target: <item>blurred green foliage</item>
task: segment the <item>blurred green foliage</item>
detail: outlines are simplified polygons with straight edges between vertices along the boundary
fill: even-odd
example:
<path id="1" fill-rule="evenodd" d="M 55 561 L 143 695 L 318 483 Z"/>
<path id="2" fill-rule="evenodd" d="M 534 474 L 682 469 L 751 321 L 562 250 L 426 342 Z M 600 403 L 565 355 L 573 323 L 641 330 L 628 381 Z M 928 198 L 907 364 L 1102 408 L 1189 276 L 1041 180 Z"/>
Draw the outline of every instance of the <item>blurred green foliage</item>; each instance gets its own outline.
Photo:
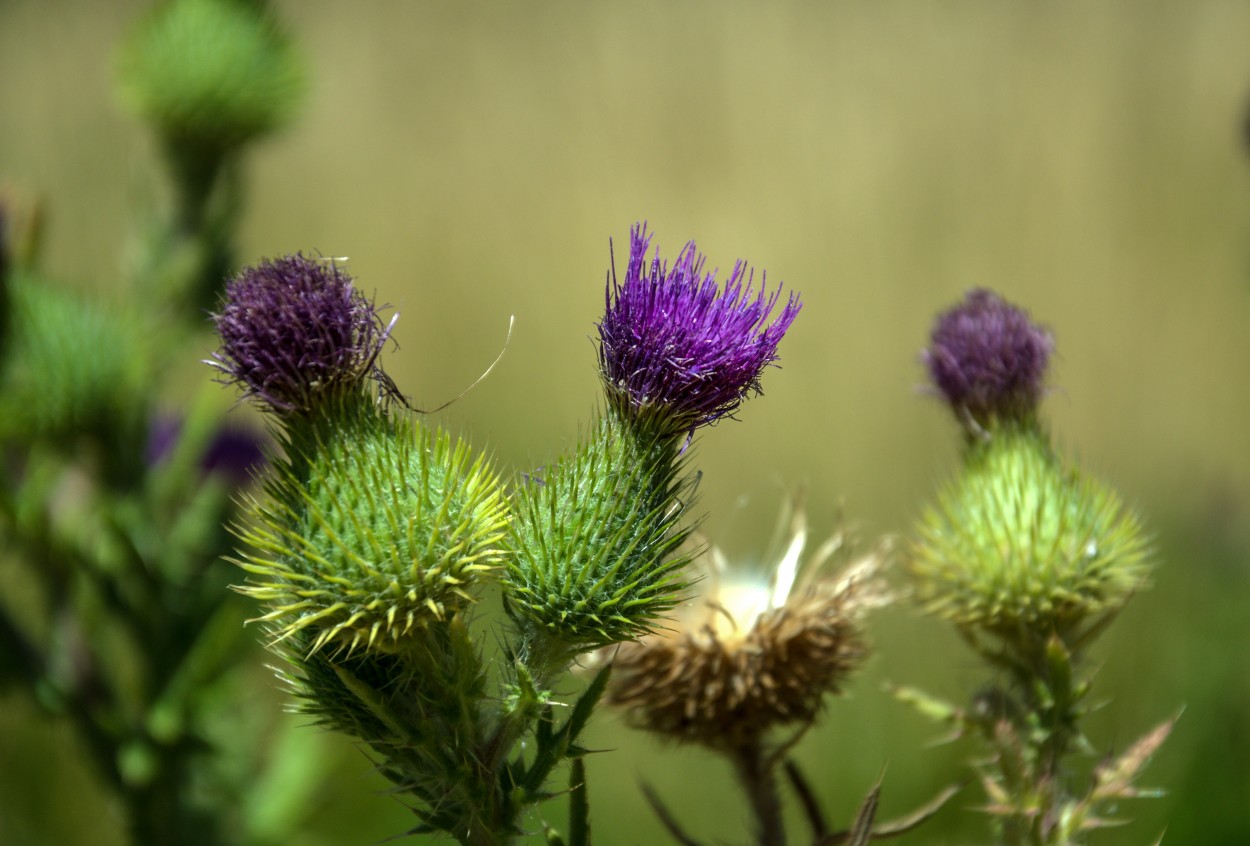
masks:
<path id="1" fill-rule="evenodd" d="M 496 355 L 512 313 L 518 321 L 508 352 L 491 377 L 438 416 L 513 468 L 535 468 L 572 440 L 598 395 L 590 334 L 600 307 L 609 236 L 621 247 L 634 220 L 648 218 L 666 255 L 692 236 L 722 269 L 742 254 L 805 296 L 805 312 L 781 347 L 782 365 L 738 423 L 716 427 L 699 446 L 706 531 L 743 557 L 762 551 L 779 492 L 805 484 L 814 531 L 833 526 L 839 507 L 869 535 L 906 530 L 937 481 L 954 468 L 957 433 L 938 404 L 920 394 L 917 358 L 933 313 L 973 286 L 992 286 L 1055 330 L 1059 349 L 1046 410 L 1059 440 L 1136 507 L 1156 534 L 1158 573 L 1096 650 L 1095 697 L 1109 700 L 1088 727 L 1112 752 L 1183 706 L 1185 714 L 1145 779 L 1169 796 L 1120 809 L 1138 822 L 1091 840 L 1109 846 L 1147 842 L 1233 844 L 1250 840 L 1244 762 L 1250 751 L 1250 447 L 1250 174 L 1242 130 L 1250 84 L 1250 6 L 1226 1 L 771 4 L 351 4 L 289 0 L 273 4 L 312 65 L 308 106 L 292 129 L 261 146 L 247 166 L 250 200 L 237 254 L 249 259 L 303 249 L 350 257 L 350 271 L 402 313 L 387 370 L 427 408 L 459 394 Z M 117 106 L 111 74 L 117 43 L 147 4 L 2 0 L 0 21 L 0 181 L 46 202 L 45 271 L 106 294 L 134 260 L 134 213 L 160 186 L 150 140 Z M 941 624 L 901 609 L 875 618 L 876 659 L 798 752 L 836 820 L 845 818 L 884 768 L 883 817 L 893 817 L 965 774 L 966 745 L 925 748 L 933 729 L 878 689 L 888 679 L 962 699 L 984 681 L 974 660 Z M 0 692 L 0 843 L 121 843 L 119 823 L 78 748 L 12 693 Z M 635 784 L 648 779 L 706 840 L 740 832 L 731 775 L 705 753 L 660 748 L 603 713 L 588 744 L 614 751 L 587 761 L 595 832 L 601 844 L 661 842 Z M 341 778 L 294 844 L 371 843 L 406 827 L 411 819 L 345 741 L 305 729 L 290 742 L 316 744 L 341 761 Z M 985 830 L 972 788 L 908 843 L 974 843 Z M 187 400 L 208 374 L 193 360 L 170 380 L 170 403 Z M 284 699 L 260 667 L 244 697 L 276 710 Z"/>

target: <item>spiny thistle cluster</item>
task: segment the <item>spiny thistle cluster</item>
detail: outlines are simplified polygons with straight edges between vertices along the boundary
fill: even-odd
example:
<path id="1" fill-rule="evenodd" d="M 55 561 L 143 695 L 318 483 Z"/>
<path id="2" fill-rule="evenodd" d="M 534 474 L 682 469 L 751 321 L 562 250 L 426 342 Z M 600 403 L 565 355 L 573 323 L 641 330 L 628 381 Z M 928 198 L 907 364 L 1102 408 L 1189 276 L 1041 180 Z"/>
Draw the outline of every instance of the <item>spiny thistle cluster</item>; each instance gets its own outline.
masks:
<path id="1" fill-rule="evenodd" d="M 686 469 L 692 430 L 731 412 L 753 391 L 799 307 L 794 297 L 773 322 L 767 320 L 777 297 L 752 292 L 740 262 L 723 294 L 690 245 L 671 274 L 655 259 L 650 277 L 640 273 L 649 238 L 636 226 L 626 283 L 609 289 L 609 309 L 601 325 L 600 361 L 610 404 L 574 451 L 518 484 L 509 503 L 485 460 L 411 416 L 377 358 L 391 328 L 339 266 L 299 255 L 262 262 L 233 278 L 214 317 L 222 345 L 207 363 L 270 412 L 281 450 L 247 521 L 236 530 L 246 547 L 236 560 L 250 577 L 241 591 L 261 601 L 273 647 L 291 661 L 287 677 L 307 713 L 365 740 L 380 758 L 380 768 L 414 799 L 422 825 L 473 843 L 503 842 L 516 834 L 520 810 L 550 795 L 544 783 L 555 764 L 584 754 L 575 740 L 607 683 L 604 670 L 561 723 L 551 710 L 551 678 L 585 649 L 634 639 L 649 630 L 683 598 L 687 512 L 695 478 Z M 796 692 L 785 708 L 813 710 L 838 667 L 855 659 L 857 641 L 802 604 L 778 610 L 772 625 L 797 655 L 826 659 L 808 672 L 821 693 Z M 490 695 L 486 667 L 468 626 L 471 605 L 496 571 L 502 572 L 504 603 L 516 630 L 507 646 L 502 693 Z M 513 752 L 514 744 L 533 731 L 534 753 Z M 814 615 L 811 627 L 786 621 L 791 611 Z M 840 592 L 822 600 L 828 609 L 850 605 Z"/>
<path id="2" fill-rule="evenodd" d="M 610 272 L 605 294 L 606 311 L 599 325 L 599 363 L 608 406 L 571 457 L 562 458 L 519 490 L 514 505 L 513 555 L 506 576 L 510 609 L 537 651 L 548 656 L 538 663 L 559 667 L 579 652 L 646 634 L 683 594 L 682 556 L 678 551 L 687 531 L 681 523 L 694 492 L 685 449 L 694 430 L 733 412 L 750 393 L 758 393 L 761 372 L 777 359 L 777 345 L 801 308 L 793 295 L 777 317 L 769 319 L 781 292 L 753 291 L 746 265 L 739 261 L 722 291 L 713 274 L 702 275 L 703 259 L 689 242 L 670 272 L 657 253 L 646 270 L 646 254 L 651 240 L 642 224 L 632 228 L 630 256 L 623 284 Z"/>
<path id="3" fill-rule="evenodd" d="M 804 560 L 808 531 L 802 511 L 794 514 L 784 552 L 768 573 L 766 582 L 746 582 L 714 546 L 706 546 L 696 563 L 709 569 L 702 596 L 663 630 L 613 650 L 614 671 L 606 700 L 628 711 L 636 725 L 669 739 L 726 751 L 757 742 L 775 729 L 783 727 L 807 728 L 818 716 L 827 695 L 841 692 L 848 678 L 869 654 L 861 623 L 867 611 L 891 601 L 881 576 L 886 551 L 883 546 L 833 572 L 827 565 L 843 547 L 843 538 L 837 535 Z"/>

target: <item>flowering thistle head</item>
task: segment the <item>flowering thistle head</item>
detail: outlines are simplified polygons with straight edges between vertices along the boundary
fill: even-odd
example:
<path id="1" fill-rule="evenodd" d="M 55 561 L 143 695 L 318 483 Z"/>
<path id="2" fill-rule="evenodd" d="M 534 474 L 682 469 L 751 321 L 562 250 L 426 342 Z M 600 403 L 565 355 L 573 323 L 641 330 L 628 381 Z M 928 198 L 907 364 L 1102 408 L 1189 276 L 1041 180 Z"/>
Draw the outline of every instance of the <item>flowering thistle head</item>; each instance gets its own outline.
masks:
<path id="1" fill-rule="evenodd" d="M 393 323 L 384 327 L 372 303 L 333 261 L 307 258 L 298 253 L 246 268 L 228 283 L 220 311 L 213 316 L 222 346 L 207 363 L 226 374 L 223 381 L 240 385 L 247 396 L 256 396 L 271 410 L 284 413 L 307 412 L 323 400 L 358 391 L 367 376 L 374 379 L 385 396 L 398 398 L 398 391 L 376 362 Z"/>
<path id="2" fill-rule="evenodd" d="M 261 619 L 270 624 L 278 642 L 295 637 L 313 653 L 326 646 L 349 653 L 359 649 L 390 651 L 400 648 L 431 622 L 444 622 L 473 599 L 472 587 L 500 563 L 508 511 L 498 479 L 481 456 L 474 457 L 466 445 L 416 422 L 366 409 L 326 418 L 284 446 L 289 458 L 278 463 L 267 485 L 268 503 L 254 505 L 252 519 L 238 533 L 250 548 L 238 563 L 252 576 L 240 591 L 264 602 L 268 611 Z"/>
<path id="3" fill-rule="evenodd" d="M 1148 545 L 1138 519 L 1111 490 L 1063 464 L 1040 433 L 1028 428 L 1004 429 L 993 439 L 976 443 L 966 456 L 962 474 L 938 496 L 921 520 L 908 565 L 918 581 L 918 595 L 929 612 L 949 619 L 960 626 L 999 635 L 1009 642 L 1026 630 L 1059 635 L 1072 647 L 1090 618 L 1119 608 L 1146 583 Z"/>
<path id="4" fill-rule="evenodd" d="M 700 560 L 710 566 L 709 593 L 675 622 L 674 628 L 617 648 L 607 695 L 609 703 L 627 709 L 641 727 L 680 742 L 693 742 L 719 750 L 737 748 L 757 741 L 772 728 L 810 724 L 818 715 L 826 694 L 840 692 L 849 676 L 869 654 L 861 624 L 866 611 L 891 601 L 880 575 L 886 557 L 884 547 L 834 573 L 825 566 L 843 546 L 841 535 L 828 540 L 810 559 L 802 560 L 808 532 L 802 512 L 794 514 L 784 552 L 763 583 L 734 580 L 718 550 L 708 547 Z"/>
<path id="5" fill-rule="evenodd" d="M 939 315 L 932 330 L 930 347 L 922 354 L 933 382 L 962 422 L 985 429 L 1002 419 L 1032 420 L 1043 391 L 1043 381 L 1049 357 L 1053 349 L 1053 338 L 1048 330 L 1032 322 L 1027 312 L 1008 303 L 992 291 L 979 288 L 968 293 L 962 303 Z"/>
<path id="6" fill-rule="evenodd" d="M 606 310 L 598 328 L 600 369 L 611 405 L 629 420 L 661 420 L 675 431 L 689 430 L 732 414 L 749 394 L 761 392 L 759 379 L 763 368 L 777 360 L 777 346 L 802 306 L 797 296 L 791 293 L 778 315 L 770 321 L 782 291 L 766 295 L 763 282 L 757 292 L 753 287 L 753 273 L 743 261 L 737 261 L 723 290 L 718 287 L 714 271 L 703 275 L 704 258 L 691 241 L 684 247 L 671 270 L 660 260 L 657 252 L 648 265 L 646 255 L 651 239 L 642 224 L 631 229 L 631 248 L 624 283 L 618 283 L 613 276 L 606 289 Z"/>

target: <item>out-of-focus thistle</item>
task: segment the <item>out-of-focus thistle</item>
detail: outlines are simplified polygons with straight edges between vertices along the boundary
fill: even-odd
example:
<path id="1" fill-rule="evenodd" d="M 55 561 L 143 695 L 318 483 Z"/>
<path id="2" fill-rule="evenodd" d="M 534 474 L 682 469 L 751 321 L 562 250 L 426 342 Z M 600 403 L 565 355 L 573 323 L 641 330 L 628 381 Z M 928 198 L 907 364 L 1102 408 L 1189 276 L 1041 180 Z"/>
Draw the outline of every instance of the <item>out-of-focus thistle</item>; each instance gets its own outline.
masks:
<path id="1" fill-rule="evenodd" d="M 703 274 L 704 259 L 689 242 L 670 271 L 657 255 L 647 264 L 650 237 L 641 224 L 632 229 L 630 255 L 623 284 L 610 272 L 605 291 L 606 311 L 599 324 L 599 363 L 608 406 L 572 455 L 561 459 L 519 489 L 516 498 L 512 558 L 506 576 L 509 606 L 529 642 L 527 663 L 540 676 L 563 666 L 578 652 L 644 635 L 682 597 L 685 586 L 679 549 L 689 530 L 682 523 L 694 492 L 694 478 L 686 471 L 687 446 L 695 429 L 729 415 L 752 393 L 759 393 L 762 369 L 776 361 L 778 344 L 801 307 L 792 294 L 779 314 L 769 321 L 781 292 L 754 291 L 746 264 L 739 261 L 722 291 L 713 273 Z"/>
<path id="2" fill-rule="evenodd" d="M 919 523 L 907 560 L 926 611 L 950 620 L 991 665 L 1009 671 L 1010 684 L 985 690 L 967 713 L 908 690 L 902 693 L 928 709 L 983 734 L 995 750 L 997 770 L 986 768 L 984 779 L 1003 843 L 1059 844 L 1076 843 L 1082 832 L 1106 824 L 1100 806 L 1139 793 L 1128 785 L 1167 730 L 1152 732 L 1149 751 L 1137 746 L 1112 766 L 1095 770 L 1092 789 L 1080 797 L 1072 794 L 1067 755 L 1072 748 L 1088 748 L 1078 726 L 1090 682 L 1077 674 L 1082 652 L 1149 578 L 1148 543 L 1139 521 L 1115 493 L 1057 454 L 1037 414 L 1053 338 L 1024 312 L 989 291 L 978 290 L 936 320 L 925 359 L 934 384 L 965 429 L 962 471 L 942 489 Z M 1123 776 L 1131 758 L 1131 771 L 1116 790 L 1106 790 L 1099 776 L 1114 769 Z"/>
<path id="3" fill-rule="evenodd" d="M 260 4 L 241 3 L 234 0 L 173 0 L 157 7 L 134 33 L 119 56 L 119 75 L 123 97 L 156 131 L 173 167 L 179 187 L 206 193 L 225 160 L 252 141 L 286 124 L 293 115 L 304 86 L 304 70 L 290 43 Z"/>
<path id="4" fill-rule="evenodd" d="M 241 214 L 244 190 L 243 165 L 249 148 L 290 121 L 302 99 L 306 74 L 301 58 L 266 3 L 235 0 L 163 0 L 142 19 L 119 51 L 117 65 L 118 88 L 123 102 L 145 122 L 162 150 L 171 189 L 169 219 L 149 227 L 142 248 L 134 253 L 147 294 L 163 304 L 198 315 L 216 300 L 221 280 L 237 268 L 233 235 Z"/>
<path id="5" fill-rule="evenodd" d="M 122 274 L 104 262 L 79 283 L 118 295 L 114 300 L 64 286 L 40 267 L 42 207 L 0 187 L 0 541 L 8 590 L 0 598 L 0 688 L 27 690 L 30 705 L 76 736 L 75 755 L 92 766 L 91 781 L 106 790 L 112 821 L 135 844 L 202 846 L 244 842 L 283 842 L 307 804 L 299 785 L 283 784 L 283 812 L 271 814 L 273 776 L 289 770 L 295 757 L 273 740 L 269 718 L 220 707 L 256 658 L 254 639 L 239 627 L 245 601 L 226 590 L 235 570 L 223 561 L 233 542 L 224 525 L 239 522 L 244 489 L 259 461 L 256 438 L 222 426 L 220 398 L 214 391 L 192 398 L 179 388 L 176 426 L 152 425 L 166 417 L 171 363 L 184 360 L 234 263 L 233 244 L 244 208 L 243 162 L 250 144 L 294 115 L 303 69 L 264 3 L 227 0 L 159 0 L 127 39 L 118 60 L 118 92 L 149 130 L 166 166 L 129 197 L 137 216 L 127 221 Z M 308 787 L 319 782 L 322 765 L 304 766 Z"/>
<path id="6" fill-rule="evenodd" d="M 150 385 L 156 371 L 154 338 L 160 337 L 146 315 L 128 305 L 96 303 L 55 286 L 35 274 L 12 272 L 5 290 L 7 311 L 6 354 L 0 372 L 0 439 L 47 444 L 66 453 L 85 448 L 99 455 L 102 481 L 117 489 L 133 486 L 143 473 L 143 462 L 134 444 L 142 442 L 151 409 Z"/>
<path id="7" fill-rule="evenodd" d="M 909 563 L 928 611 L 948 618 L 964 629 L 995 635 L 1027 662 L 1036 650 L 1039 633 L 1042 640 L 1058 634 L 1068 650 L 1082 647 L 1101 616 L 1116 611 L 1147 581 L 1147 542 L 1136 516 L 1124 507 L 1115 493 L 1056 455 L 1037 413 L 1053 341 L 1050 333 L 992 292 L 979 289 L 937 319 L 925 358 L 935 385 L 967 431 L 962 472 L 942 490 L 921 521 Z"/>
<path id="8" fill-rule="evenodd" d="M 303 72 L 290 43 L 259 3 L 242 3 L 235 0 L 175 0 L 161 4 L 135 32 L 119 59 L 123 91 L 136 111 L 152 122 L 167 141 L 211 149 L 216 152 L 232 150 L 285 124 L 292 115 L 304 83 Z"/>

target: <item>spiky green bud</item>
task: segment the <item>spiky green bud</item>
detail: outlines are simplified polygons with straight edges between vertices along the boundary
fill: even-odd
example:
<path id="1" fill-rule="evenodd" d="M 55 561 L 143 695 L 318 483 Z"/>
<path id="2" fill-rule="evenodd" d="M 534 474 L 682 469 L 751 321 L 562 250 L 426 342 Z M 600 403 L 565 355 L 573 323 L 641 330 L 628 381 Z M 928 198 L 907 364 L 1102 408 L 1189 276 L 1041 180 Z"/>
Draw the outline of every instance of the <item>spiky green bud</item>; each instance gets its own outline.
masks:
<path id="1" fill-rule="evenodd" d="M 303 69 L 288 41 L 259 7 L 229 0 L 180 0 L 161 4 L 139 27 L 120 55 L 119 71 L 123 94 L 136 111 L 152 123 L 165 141 L 199 150 L 219 152 L 231 149 L 281 126 L 289 118 L 303 87 Z"/>
<path id="2" fill-rule="evenodd" d="M 10 330 L 0 381 L 0 440 L 37 441 L 68 447 L 86 440 L 96 443 L 106 477 L 121 482 L 135 477 L 143 468 L 142 444 L 148 423 L 148 396 L 156 362 L 151 328 L 131 310 L 119 305 L 95 302 L 23 273 L 13 273 L 9 282 Z"/>
<path id="3" fill-rule="evenodd" d="M 1027 628 L 1070 635 L 1090 616 L 1118 609 L 1148 579 L 1147 543 L 1137 517 L 1123 505 L 1114 492 L 1063 463 L 1040 432 L 1030 426 L 1000 428 L 991 439 L 970 445 L 961 474 L 940 492 L 936 503 L 924 513 L 909 563 L 918 581 L 918 592 L 928 611 L 965 626 L 1005 635 Z"/>
<path id="4" fill-rule="evenodd" d="M 632 639 L 651 630 L 656 620 L 682 599 L 684 557 L 676 553 L 689 531 L 680 527 L 688 485 L 681 475 L 678 453 L 682 441 L 668 436 L 650 437 L 609 412 L 574 452 L 522 484 L 514 496 L 513 555 L 507 564 L 504 583 L 511 614 L 557 641 L 579 650 Z"/>
<path id="5" fill-rule="evenodd" d="M 482 457 L 441 431 L 432 432 L 411 417 L 392 417 L 367 406 L 345 408 L 295 432 L 286 446 L 287 456 L 267 486 L 270 501 L 254 507 L 254 521 L 239 534 L 250 547 L 239 563 L 252 577 L 240 590 L 266 603 L 266 620 L 279 640 L 307 631 L 312 652 L 329 645 L 351 652 L 359 648 L 387 650 L 399 648 L 406 637 L 431 621 L 442 621 L 472 600 L 472 585 L 500 562 L 506 525 L 506 505 L 498 479 Z"/>

